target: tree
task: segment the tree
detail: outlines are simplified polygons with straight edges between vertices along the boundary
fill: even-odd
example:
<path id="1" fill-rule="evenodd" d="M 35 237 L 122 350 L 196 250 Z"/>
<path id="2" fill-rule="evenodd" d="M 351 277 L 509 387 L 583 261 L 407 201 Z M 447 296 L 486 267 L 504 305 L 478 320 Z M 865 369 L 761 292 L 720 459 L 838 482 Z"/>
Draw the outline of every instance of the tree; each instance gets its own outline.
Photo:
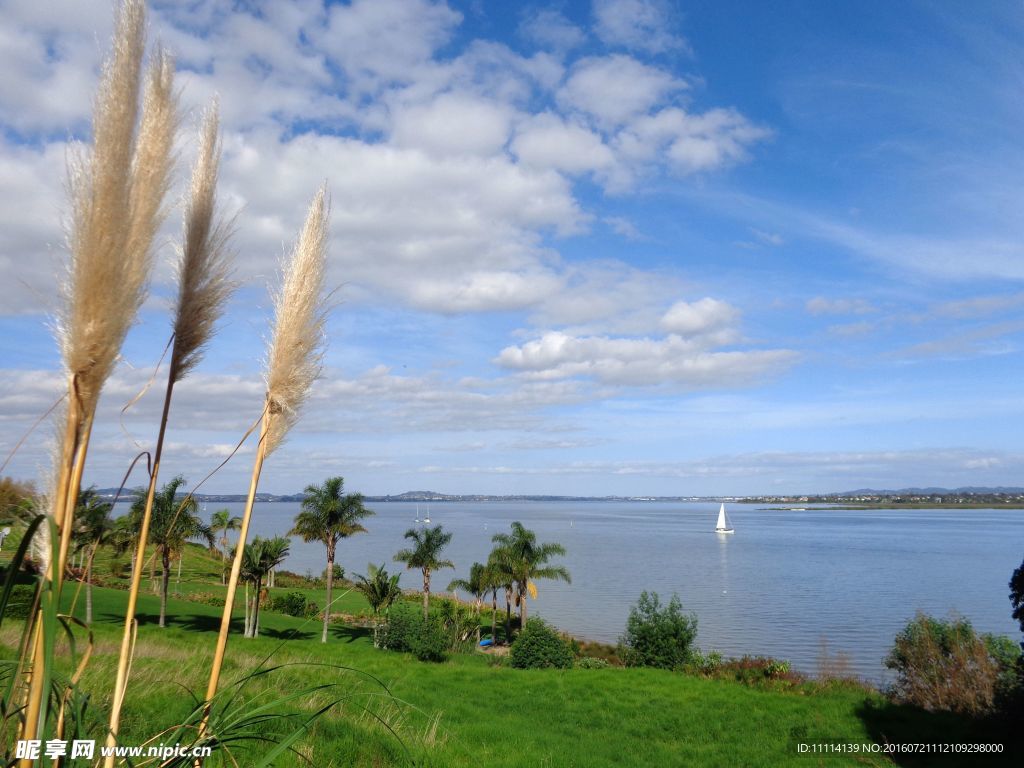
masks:
<path id="1" fill-rule="evenodd" d="M 229 510 L 225 508 L 214 512 L 211 517 L 210 528 L 214 532 L 220 531 L 222 535 L 219 539 L 222 555 L 222 584 L 226 583 L 226 579 L 228 551 L 229 540 L 227 535 L 229 531 L 239 530 L 241 523 L 241 517 L 237 516 L 232 516 Z"/>
<path id="2" fill-rule="evenodd" d="M 477 618 L 476 627 L 476 639 L 479 644 L 480 630 L 479 621 L 483 599 L 489 589 L 487 578 L 487 566 L 475 561 L 471 567 L 468 579 L 456 579 L 451 581 L 448 586 L 449 591 L 460 589 L 472 595 L 474 600 L 474 612 Z"/>
<path id="3" fill-rule="evenodd" d="M 454 568 L 452 561 L 440 559 L 440 553 L 451 541 L 453 533 L 443 531 L 443 526 L 439 525 L 434 527 L 421 529 L 411 528 L 405 532 L 404 537 L 414 542 L 414 548 L 400 550 L 394 557 L 394 561 L 405 563 L 407 569 L 419 568 L 423 575 L 423 618 L 428 619 L 431 572 L 443 568 Z"/>
<path id="4" fill-rule="evenodd" d="M 258 637 L 260 599 L 263 586 L 263 580 L 271 570 L 285 560 L 290 551 L 290 541 L 285 537 L 277 536 L 270 539 L 263 539 L 257 536 L 251 543 L 246 545 L 243 554 L 241 577 L 247 584 L 253 583 L 253 593 L 250 611 L 250 599 L 246 596 L 246 619 L 243 636 L 253 638 Z"/>
<path id="5" fill-rule="evenodd" d="M 507 553 L 508 563 L 515 583 L 516 593 L 516 601 L 519 607 L 521 629 L 526 626 L 527 614 L 526 600 L 528 594 L 532 597 L 536 597 L 535 582 L 540 579 L 556 579 L 571 583 L 570 574 L 564 566 L 554 566 L 546 565 L 552 556 L 566 554 L 565 548 L 557 543 L 537 543 L 535 533 L 516 521 L 511 524 L 512 534 L 497 533 L 491 540 Z"/>
<path id="6" fill-rule="evenodd" d="M 507 549 L 499 546 L 494 548 L 488 558 L 486 578 L 492 593 L 492 639 L 496 639 L 497 593 L 499 589 L 503 590 L 506 602 L 505 627 L 505 642 L 511 642 L 511 613 L 515 582 L 511 556 Z"/>
<path id="7" fill-rule="evenodd" d="M 113 505 L 99 498 L 94 487 L 79 492 L 75 516 L 74 542 L 76 550 L 85 556 L 84 578 L 86 586 L 86 623 L 91 625 L 93 616 L 92 589 L 92 570 L 94 557 L 99 547 L 111 543 L 115 529 L 111 514 Z"/>
<path id="8" fill-rule="evenodd" d="M 383 562 L 379 567 L 369 563 L 366 576 L 356 574 L 355 587 L 367 600 L 375 616 L 374 633 L 374 647 L 379 647 L 380 636 L 380 615 L 382 611 L 387 615 L 392 604 L 401 594 L 401 589 L 399 585 L 400 574 L 391 575 L 386 572 Z"/>
<path id="9" fill-rule="evenodd" d="M 1013 610 L 1012 617 L 1018 621 L 1022 633 L 1024 633 L 1024 562 L 1023 560 L 1021 566 L 1014 571 L 1009 582 L 1010 594 L 1009 596 Z M 1024 641 L 1021 646 L 1024 647 Z"/>
<path id="10" fill-rule="evenodd" d="M 678 596 L 673 594 L 668 605 L 663 607 L 656 592 L 649 593 L 644 590 L 635 606 L 631 608 L 627 623 L 626 632 L 620 642 L 620 655 L 628 666 L 648 666 L 666 669 L 676 669 L 683 666 L 690 658 L 692 646 L 697 635 L 697 617 L 693 614 L 685 614 Z"/>
<path id="11" fill-rule="evenodd" d="M 179 488 L 186 483 L 182 476 L 177 476 L 161 488 L 154 497 L 149 535 L 149 540 L 155 548 L 155 555 L 159 557 L 162 566 L 161 595 L 159 626 L 166 627 L 166 608 L 170 576 L 170 565 L 172 556 L 182 552 L 187 541 L 201 538 L 212 548 L 214 544 L 214 536 L 211 530 L 197 515 L 198 505 L 194 498 L 188 497 L 179 502 L 176 498 Z M 137 491 L 130 510 L 131 525 L 137 532 L 146 504 L 146 491 Z"/>
<path id="12" fill-rule="evenodd" d="M 366 532 L 366 528 L 358 522 L 375 514 L 364 506 L 362 493 L 343 494 L 344 486 L 343 477 L 330 477 L 321 485 L 312 484 L 306 487 L 301 512 L 296 516 L 291 535 L 297 535 L 307 542 L 318 541 L 325 545 L 327 552 L 326 598 L 322 636 L 322 642 L 326 643 L 331 609 L 334 567 L 337 545 L 340 540 L 361 532 Z"/>

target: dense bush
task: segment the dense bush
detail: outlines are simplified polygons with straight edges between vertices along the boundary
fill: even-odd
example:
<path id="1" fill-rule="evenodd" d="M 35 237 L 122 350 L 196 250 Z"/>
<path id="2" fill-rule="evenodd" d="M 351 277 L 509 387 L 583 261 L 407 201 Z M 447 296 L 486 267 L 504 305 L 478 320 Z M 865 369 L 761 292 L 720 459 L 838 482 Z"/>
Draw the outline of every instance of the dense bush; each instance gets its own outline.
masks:
<path id="1" fill-rule="evenodd" d="M 894 646 L 885 660 L 886 666 L 896 672 L 897 677 L 890 693 L 898 701 L 916 705 L 930 711 L 946 710 L 966 714 L 979 714 L 992 710 L 1003 688 L 1014 684 L 1014 669 L 1021 653 L 1012 649 L 1012 643 L 990 635 L 978 635 L 968 620 L 955 616 L 945 621 L 919 613 L 896 637 Z"/>
<path id="2" fill-rule="evenodd" d="M 692 674 L 708 676 L 714 676 L 720 669 L 724 662 L 721 652 L 713 651 L 706 654 L 702 653 L 699 649 L 695 649 L 690 653 L 690 658 L 686 665 L 686 671 Z"/>
<path id="3" fill-rule="evenodd" d="M 627 666 L 648 666 L 669 669 L 679 669 L 689 662 L 697 632 L 697 618 L 693 613 L 685 614 L 677 594 L 673 596 L 667 606 L 662 606 L 658 594 L 644 591 L 636 604 L 630 611 L 625 634 L 620 641 L 619 655 Z"/>
<path id="4" fill-rule="evenodd" d="M 528 619 L 525 629 L 521 631 L 512 644 L 509 655 L 511 666 L 522 669 L 533 668 L 569 668 L 573 666 L 573 653 L 568 642 L 559 635 L 556 630 L 539 618 Z"/>
<path id="5" fill-rule="evenodd" d="M 307 615 L 307 601 L 305 596 L 301 592 L 293 591 L 273 598 L 271 604 L 271 610 L 295 617 L 302 617 Z"/>
<path id="6" fill-rule="evenodd" d="M 593 657 L 584 657 L 577 658 L 574 664 L 575 667 L 583 669 L 604 669 L 612 667 L 606 659 Z"/>
<path id="7" fill-rule="evenodd" d="M 443 661 L 452 640 L 439 620 L 433 617 L 425 622 L 417 608 L 407 603 L 396 603 L 390 611 L 387 624 L 380 630 L 380 647 L 396 651 L 413 653 L 420 661 Z"/>
<path id="8" fill-rule="evenodd" d="M 420 619 L 417 633 L 413 637 L 411 650 L 418 660 L 428 662 L 442 662 L 446 660 L 448 651 L 452 643 L 452 638 L 443 625 L 437 618 L 432 617 L 425 621 Z"/>

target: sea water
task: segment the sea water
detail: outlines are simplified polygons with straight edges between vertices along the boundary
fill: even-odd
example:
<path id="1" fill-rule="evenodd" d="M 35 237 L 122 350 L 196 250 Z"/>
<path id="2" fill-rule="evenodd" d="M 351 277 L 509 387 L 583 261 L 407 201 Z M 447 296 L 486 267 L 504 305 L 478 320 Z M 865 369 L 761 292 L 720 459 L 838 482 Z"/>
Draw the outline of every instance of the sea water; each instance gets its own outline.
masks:
<path id="1" fill-rule="evenodd" d="M 623 632 L 630 608 L 643 590 L 658 592 L 664 602 L 677 593 L 685 609 L 698 615 L 698 646 L 728 655 L 761 654 L 789 660 L 796 669 L 814 674 L 824 642 L 831 653 L 845 653 L 855 674 L 878 684 L 887 678 L 882 661 L 899 630 L 919 611 L 942 617 L 954 612 L 968 618 L 979 631 L 1000 633 L 1021 640 L 1008 597 L 1008 579 L 1024 558 L 1024 510 L 773 510 L 746 504 L 727 505 L 736 535 L 714 534 L 718 503 L 620 502 L 576 502 L 367 503 L 377 514 L 364 522 L 369 532 L 341 541 L 337 558 L 348 574 L 366 573 L 367 563 L 384 564 L 390 571 L 404 568 L 392 556 L 409 543 L 402 535 L 426 516 L 455 535 L 443 555 L 456 565 L 432 575 L 432 592 L 442 593 L 452 578 L 466 578 L 473 561 L 486 562 L 494 533 L 507 532 L 515 519 L 536 532 L 539 541 L 561 543 L 568 553 L 552 561 L 567 566 L 573 583 L 541 581 L 528 609 L 578 637 L 614 643 Z M 286 534 L 300 506 L 296 503 L 257 503 L 251 535 Z M 319 575 L 325 567 L 325 547 L 294 538 L 285 569 Z M 421 574 L 404 571 L 402 587 L 421 588 Z M 242 504 L 208 504 L 207 514 L 224 506 L 239 514 Z"/>

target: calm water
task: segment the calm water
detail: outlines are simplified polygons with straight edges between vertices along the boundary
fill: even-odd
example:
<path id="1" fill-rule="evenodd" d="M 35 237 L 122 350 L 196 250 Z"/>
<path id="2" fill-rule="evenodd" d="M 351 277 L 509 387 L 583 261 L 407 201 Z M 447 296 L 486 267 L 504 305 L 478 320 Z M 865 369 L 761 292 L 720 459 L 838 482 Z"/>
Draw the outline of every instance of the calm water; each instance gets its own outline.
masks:
<path id="1" fill-rule="evenodd" d="M 461 503 L 430 504 L 430 518 L 455 534 L 446 555 L 457 564 L 434 578 L 434 590 L 442 590 L 451 578 L 466 576 L 473 560 L 485 561 L 494 532 L 505 531 L 514 519 L 537 532 L 539 541 L 557 541 L 568 549 L 563 561 L 574 578 L 572 583 L 540 582 L 538 598 L 529 608 L 577 636 L 614 643 L 622 632 L 630 608 L 642 590 L 657 591 L 665 599 L 677 592 L 685 607 L 699 615 L 699 645 L 728 655 L 763 654 L 789 659 L 797 669 L 814 673 L 822 640 L 850 657 L 856 674 L 875 681 L 884 680 L 883 659 L 896 633 L 918 609 L 935 615 L 958 611 L 980 630 L 1020 637 L 1010 616 L 1007 582 L 1024 555 L 1024 510 L 767 511 L 750 505 L 733 505 L 728 510 L 737 532 L 734 536 L 717 536 L 712 529 L 718 504 L 606 503 Z M 401 535 L 414 524 L 417 506 L 407 503 L 377 503 L 368 505 L 378 513 L 367 522 L 368 531 L 341 543 L 338 558 L 348 573 L 364 573 L 368 562 L 388 562 L 405 543 Z M 286 503 L 257 504 L 252 532 L 263 535 L 286 533 L 299 505 Z M 325 565 L 324 547 L 294 539 L 286 568 L 300 573 L 320 573 Z M 402 586 L 416 588 L 422 585 L 417 571 L 402 574 Z M 230 507 L 240 513 L 242 505 L 208 505 L 208 513 L 219 506 Z"/>

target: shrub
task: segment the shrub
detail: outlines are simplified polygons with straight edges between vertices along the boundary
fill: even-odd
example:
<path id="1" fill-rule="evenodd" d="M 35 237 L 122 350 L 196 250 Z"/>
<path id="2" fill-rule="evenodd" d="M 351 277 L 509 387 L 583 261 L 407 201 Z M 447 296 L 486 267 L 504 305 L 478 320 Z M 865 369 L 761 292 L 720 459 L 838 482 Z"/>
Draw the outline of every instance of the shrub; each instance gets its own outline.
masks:
<path id="1" fill-rule="evenodd" d="M 718 678 L 734 679 L 747 685 L 776 687 L 780 684 L 783 688 L 805 683 L 803 675 L 792 671 L 789 661 L 760 656 L 744 656 L 738 659 L 733 658 L 722 662 L 715 671 L 714 676 Z"/>
<path id="2" fill-rule="evenodd" d="M 306 609 L 307 601 L 305 596 L 301 592 L 293 591 L 285 594 L 274 597 L 271 603 L 271 610 L 295 617 L 302 617 L 306 615 Z"/>
<path id="3" fill-rule="evenodd" d="M 695 674 L 707 676 L 714 676 L 723 665 L 723 658 L 720 652 L 714 651 L 704 654 L 698 649 L 694 649 L 691 653 L 690 658 L 686 666 L 686 671 Z"/>
<path id="4" fill-rule="evenodd" d="M 381 647 L 391 650 L 403 652 L 411 652 L 415 637 L 418 632 L 418 625 L 423 621 L 418 611 L 407 603 L 396 603 L 392 608 L 389 614 L 387 624 L 382 628 L 380 640 Z"/>
<path id="5" fill-rule="evenodd" d="M 669 669 L 682 668 L 690 658 L 692 646 L 697 634 L 697 618 L 693 613 L 685 614 L 678 596 L 674 594 L 667 606 L 661 606 L 658 594 L 644 591 L 636 604 L 630 611 L 625 634 L 621 640 L 619 654 L 627 666 L 648 666 Z"/>
<path id="6" fill-rule="evenodd" d="M 601 669 L 610 668 L 611 666 L 608 661 L 602 658 L 588 657 L 581 657 L 576 660 L 574 666 L 581 669 Z"/>
<path id="7" fill-rule="evenodd" d="M 451 644 L 451 637 L 440 621 L 434 618 L 430 618 L 426 621 L 420 620 L 418 630 L 413 638 L 411 650 L 418 660 L 428 662 L 444 662 Z"/>
<path id="8" fill-rule="evenodd" d="M 541 619 L 528 619 L 525 629 L 521 631 L 512 644 L 509 655 L 511 667 L 523 669 L 532 668 L 569 668 L 573 666 L 573 653 L 568 643 L 549 625 Z"/>
<path id="9" fill-rule="evenodd" d="M 303 618 L 316 618 L 321 616 L 321 612 L 316 602 L 311 601 L 307 601 L 304 608 Z"/>
<path id="10" fill-rule="evenodd" d="M 333 582 L 336 583 L 341 582 L 344 578 L 344 568 L 336 562 L 333 566 Z M 322 580 L 326 583 L 327 573 L 327 569 L 325 568 L 322 572 Z"/>
<path id="11" fill-rule="evenodd" d="M 450 644 L 450 637 L 439 620 L 433 617 L 425 622 L 417 608 L 407 603 L 396 603 L 389 612 L 388 623 L 380 630 L 379 643 L 380 647 L 396 651 L 413 653 L 420 661 L 444 661 Z"/>
<path id="12" fill-rule="evenodd" d="M 1012 681 L 1012 671 L 1020 652 L 1011 655 L 1008 644 L 991 635 L 978 635 L 968 620 L 955 616 L 943 621 L 920 613 L 896 636 L 894 647 L 885 659 L 886 666 L 896 672 L 897 678 L 890 692 L 895 700 L 916 705 L 930 711 L 944 710 L 974 715 L 992 710 L 1001 687 Z"/>

